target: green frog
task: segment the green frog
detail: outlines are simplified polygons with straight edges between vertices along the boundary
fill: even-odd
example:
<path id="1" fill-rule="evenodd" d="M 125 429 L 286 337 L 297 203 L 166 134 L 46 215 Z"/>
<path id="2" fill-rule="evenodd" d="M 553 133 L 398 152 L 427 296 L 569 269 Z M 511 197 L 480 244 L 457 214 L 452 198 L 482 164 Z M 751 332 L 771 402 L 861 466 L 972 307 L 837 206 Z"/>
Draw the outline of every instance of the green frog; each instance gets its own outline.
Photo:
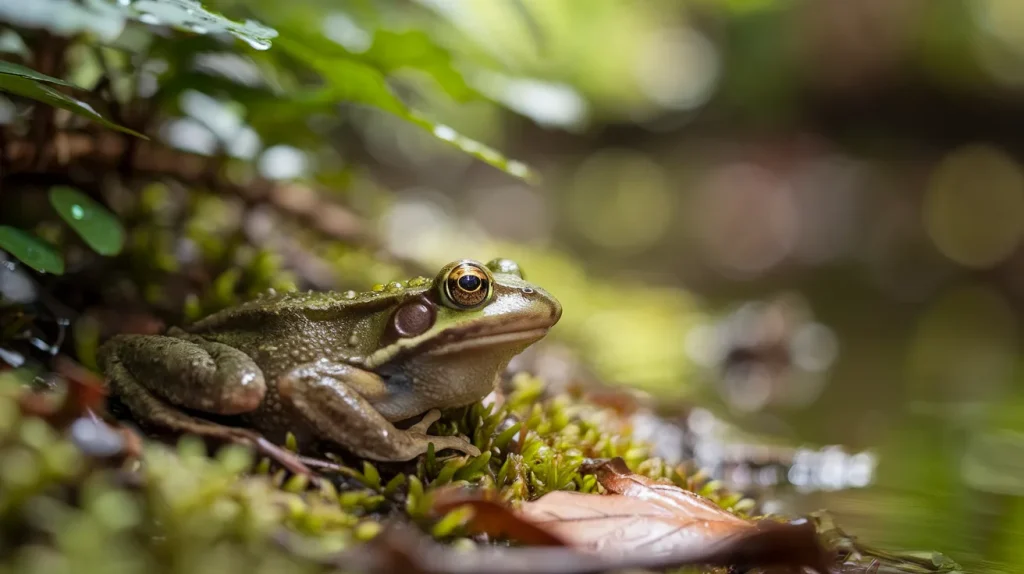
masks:
<path id="1" fill-rule="evenodd" d="M 480 453 L 464 436 L 428 436 L 428 427 L 440 417 L 440 410 L 474 403 L 489 394 L 512 358 L 547 333 L 561 317 L 561 304 L 545 290 L 525 281 L 517 263 L 497 258 L 485 265 L 473 260 L 458 260 L 443 267 L 433 281 L 423 278 L 376 287 L 372 292 L 320 292 L 271 294 L 210 315 L 186 328 L 172 328 L 164 335 L 116 335 L 101 347 L 98 359 L 113 392 L 140 422 L 170 430 L 220 438 L 281 443 L 290 431 L 301 446 L 309 442 L 337 444 L 356 456 L 379 461 L 406 461 L 426 452 L 431 442 L 436 450 L 451 449 L 474 456 Z M 209 419 L 228 416 L 242 424 L 220 424 Z M 394 424 L 420 416 L 416 423 L 402 430 Z"/>

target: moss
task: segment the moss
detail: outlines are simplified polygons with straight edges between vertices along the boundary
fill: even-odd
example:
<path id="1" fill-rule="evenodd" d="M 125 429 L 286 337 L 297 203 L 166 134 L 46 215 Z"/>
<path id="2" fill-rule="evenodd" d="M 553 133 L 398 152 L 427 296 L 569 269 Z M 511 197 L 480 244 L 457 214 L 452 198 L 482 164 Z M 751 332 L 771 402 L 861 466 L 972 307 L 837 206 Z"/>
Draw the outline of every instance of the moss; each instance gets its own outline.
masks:
<path id="1" fill-rule="evenodd" d="M 140 457 L 120 462 L 85 455 L 69 430 L 62 431 L 37 418 L 19 414 L 18 399 L 26 387 L 9 372 L 0 378 L 0 572 L 208 572 L 318 571 L 316 558 L 374 538 L 384 520 L 409 520 L 441 540 L 465 545 L 466 510 L 456 510 L 444 516 L 431 515 L 432 499 L 438 491 L 455 486 L 482 489 L 514 503 L 555 490 L 595 491 L 599 488 L 592 476 L 580 475 L 579 467 L 587 457 L 622 456 L 639 472 L 701 489 L 741 512 L 744 505 L 684 470 L 647 457 L 647 446 L 631 440 L 625 422 L 605 409 L 563 396 L 545 397 L 543 382 L 524 374 L 513 378 L 512 391 L 500 407 L 477 405 L 447 413 L 432 432 L 467 434 L 482 451 L 479 457 L 439 457 L 433 452 L 405 465 L 362 462 L 341 465 L 315 487 L 305 477 L 285 476 L 241 446 L 227 446 L 208 454 L 205 444 L 193 437 L 182 437 L 175 447 L 146 438 Z"/>

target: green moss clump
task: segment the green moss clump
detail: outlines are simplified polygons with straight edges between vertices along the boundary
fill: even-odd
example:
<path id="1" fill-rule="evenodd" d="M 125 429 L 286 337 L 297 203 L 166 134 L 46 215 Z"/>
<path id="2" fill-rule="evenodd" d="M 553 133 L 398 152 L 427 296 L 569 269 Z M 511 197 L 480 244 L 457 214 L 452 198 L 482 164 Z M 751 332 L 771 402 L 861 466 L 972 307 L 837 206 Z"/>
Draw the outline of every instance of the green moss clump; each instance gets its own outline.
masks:
<path id="1" fill-rule="evenodd" d="M 121 461 L 84 454 L 71 429 L 59 430 L 40 418 L 22 415 L 18 402 L 26 387 L 13 373 L 0 374 L 0 572 L 116 572 L 126 574 L 137 572 L 312 572 L 322 568 L 317 559 L 374 538 L 386 518 L 409 519 L 440 540 L 458 541 L 470 516 L 464 508 L 439 517 L 431 513 L 434 492 L 455 486 L 485 490 L 515 504 L 555 490 L 599 491 L 595 478 L 578 472 L 586 458 L 621 456 L 638 472 L 694 488 L 695 477 L 647 456 L 647 446 L 631 440 L 625 423 L 610 411 L 566 396 L 543 397 L 544 383 L 525 374 L 513 378 L 513 390 L 500 407 L 477 405 L 448 413 L 431 432 L 467 434 L 482 451 L 480 457 L 439 457 L 432 452 L 406 465 L 340 465 L 314 486 L 306 476 L 287 476 L 240 446 L 225 446 L 209 456 L 202 440 L 186 436 L 175 447 L 144 439 L 141 457 Z M 741 512 L 744 506 L 735 495 L 723 496 L 713 484 L 699 484 L 707 494 Z"/>

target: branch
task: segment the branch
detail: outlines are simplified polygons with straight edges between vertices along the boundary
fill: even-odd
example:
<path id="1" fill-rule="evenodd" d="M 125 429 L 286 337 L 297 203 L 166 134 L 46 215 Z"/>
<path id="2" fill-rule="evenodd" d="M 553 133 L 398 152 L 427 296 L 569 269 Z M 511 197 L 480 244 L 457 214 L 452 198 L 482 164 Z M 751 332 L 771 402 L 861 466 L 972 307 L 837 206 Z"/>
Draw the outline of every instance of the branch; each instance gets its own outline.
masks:
<path id="1" fill-rule="evenodd" d="M 211 184 L 214 188 L 232 192 L 244 200 L 251 208 L 267 202 L 280 211 L 299 218 L 327 236 L 342 240 L 367 240 L 365 228 L 357 215 L 337 204 L 323 200 L 320 190 L 306 184 L 277 182 L 257 177 L 241 185 L 217 174 L 215 158 L 173 149 L 155 141 L 132 140 L 120 134 L 102 132 L 58 132 L 42 144 L 32 140 L 22 139 L 8 141 L 4 146 L 5 178 L 19 174 L 33 174 L 68 171 L 72 167 L 82 167 L 90 173 L 129 167 L 129 173 L 147 176 L 169 177 L 184 183 Z"/>

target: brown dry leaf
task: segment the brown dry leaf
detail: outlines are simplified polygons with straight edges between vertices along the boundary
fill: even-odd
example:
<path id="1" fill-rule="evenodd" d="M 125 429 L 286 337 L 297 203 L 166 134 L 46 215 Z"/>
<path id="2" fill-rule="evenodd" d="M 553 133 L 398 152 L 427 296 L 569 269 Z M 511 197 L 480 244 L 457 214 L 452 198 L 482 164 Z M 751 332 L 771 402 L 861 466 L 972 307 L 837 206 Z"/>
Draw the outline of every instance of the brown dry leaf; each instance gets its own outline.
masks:
<path id="1" fill-rule="evenodd" d="M 568 542 L 546 528 L 520 517 L 509 507 L 498 501 L 457 491 L 442 491 L 436 495 L 432 509 L 435 514 L 441 515 L 461 507 L 470 507 L 473 512 L 467 527 L 473 533 L 486 534 L 492 537 L 509 539 L 531 546 L 570 546 Z"/>
<path id="2" fill-rule="evenodd" d="M 753 528 L 752 524 L 721 519 L 718 515 L 705 512 L 681 512 L 656 499 L 639 499 L 621 495 L 599 495 L 560 491 L 550 493 L 533 502 L 525 503 L 518 513 L 521 517 L 569 541 L 573 546 L 602 553 L 626 553 L 640 550 L 652 554 L 666 553 L 687 546 L 697 546 L 745 532 Z"/>
<path id="3" fill-rule="evenodd" d="M 569 492 L 552 492 L 535 501 L 524 504 L 519 512 L 520 516 L 568 540 L 575 546 L 604 553 L 629 552 L 639 550 L 655 554 L 668 552 L 684 546 L 699 545 L 744 533 L 755 528 L 755 523 L 733 515 L 707 499 L 669 483 L 662 483 L 630 472 L 621 458 L 582 469 L 596 474 L 600 483 L 612 494 L 598 495 Z"/>
<path id="4" fill-rule="evenodd" d="M 45 393 L 26 393 L 19 398 L 19 409 L 25 414 L 42 418 L 58 428 L 63 428 L 79 417 L 101 408 L 106 395 L 106 388 L 101 378 L 65 356 L 58 356 L 55 360 L 55 371 L 67 381 L 67 394 L 62 402 L 54 401 L 52 396 Z"/>

